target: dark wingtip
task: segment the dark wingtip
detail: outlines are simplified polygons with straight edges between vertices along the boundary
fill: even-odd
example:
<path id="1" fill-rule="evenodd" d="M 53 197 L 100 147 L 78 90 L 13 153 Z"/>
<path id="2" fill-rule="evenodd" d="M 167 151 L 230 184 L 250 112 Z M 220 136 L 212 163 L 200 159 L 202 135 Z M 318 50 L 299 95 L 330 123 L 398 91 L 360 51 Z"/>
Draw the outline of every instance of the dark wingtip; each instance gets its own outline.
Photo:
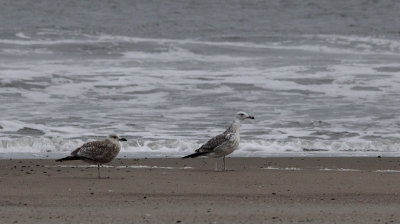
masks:
<path id="1" fill-rule="evenodd" d="M 191 158 L 195 158 L 201 156 L 202 156 L 208 153 L 209 152 L 198 152 L 196 149 L 195 153 L 182 157 L 182 159 Z"/>
<path id="2" fill-rule="evenodd" d="M 182 157 L 182 159 L 193 158 L 192 156 L 195 154 L 192 154 Z"/>

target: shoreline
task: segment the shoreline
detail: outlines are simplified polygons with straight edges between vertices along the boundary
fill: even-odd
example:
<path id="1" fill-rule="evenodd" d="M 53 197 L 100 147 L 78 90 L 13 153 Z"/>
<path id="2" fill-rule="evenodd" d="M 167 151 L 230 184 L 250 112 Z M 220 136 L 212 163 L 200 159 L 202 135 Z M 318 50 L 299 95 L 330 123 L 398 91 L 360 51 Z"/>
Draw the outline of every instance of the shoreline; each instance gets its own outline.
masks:
<path id="1" fill-rule="evenodd" d="M 213 171 L 216 159 L 201 158 L 191 159 L 162 158 L 134 159 L 117 159 L 101 168 L 102 179 L 96 179 L 96 168 L 80 161 L 58 163 L 49 159 L 16 159 L 0 161 L 0 204 L 2 208 L 0 215 L 0 222 L 11 223 L 243 223 L 400 223 L 400 217 L 400 180 L 400 158 L 388 157 L 289 157 L 267 158 L 246 158 L 230 157 L 226 159 L 228 171 L 222 172 Z"/>
<path id="2" fill-rule="evenodd" d="M 296 158 L 332 158 L 339 157 L 337 158 L 358 157 L 362 158 L 375 157 L 392 157 L 390 158 L 400 157 L 400 152 L 340 152 L 342 153 L 334 152 L 335 153 L 327 152 L 298 152 L 276 153 L 251 154 L 247 153 L 240 153 L 235 152 L 226 158 L 287 158 L 291 157 Z M 17 159 L 48 159 L 50 160 L 68 156 L 70 152 L 62 153 L 47 153 L 17 152 L 19 153 L 0 152 L 0 160 Z M 158 159 L 167 158 L 169 159 L 174 158 L 178 159 L 190 153 L 186 153 L 146 152 L 120 152 L 116 159 L 140 159 L 151 158 Z"/>

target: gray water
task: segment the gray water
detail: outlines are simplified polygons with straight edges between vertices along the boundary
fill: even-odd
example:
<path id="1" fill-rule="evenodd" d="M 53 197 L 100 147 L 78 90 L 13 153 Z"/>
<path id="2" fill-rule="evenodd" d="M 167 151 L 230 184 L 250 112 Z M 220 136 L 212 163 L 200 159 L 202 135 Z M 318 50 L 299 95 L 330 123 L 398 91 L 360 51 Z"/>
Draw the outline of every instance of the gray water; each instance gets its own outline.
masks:
<path id="1" fill-rule="evenodd" d="M 128 143 L 123 145 L 123 152 L 158 156 L 163 155 L 178 156 L 191 152 L 209 138 L 223 131 L 228 126 L 236 112 L 242 110 L 255 116 L 257 120 L 244 122 L 241 131 L 242 136 L 240 148 L 232 155 L 249 156 L 261 156 L 278 154 L 303 155 L 369 155 L 374 153 L 397 155 L 400 141 L 399 111 L 400 107 L 400 1 L 154 1 L 48 1 L 3 1 L 0 10 L 0 103 L 2 112 L 0 118 L 0 152 L 7 153 L 31 152 L 43 155 L 68 152 L 88 140 L 99 139 L 111 133 L 117 133 L 129 139 Z"/>

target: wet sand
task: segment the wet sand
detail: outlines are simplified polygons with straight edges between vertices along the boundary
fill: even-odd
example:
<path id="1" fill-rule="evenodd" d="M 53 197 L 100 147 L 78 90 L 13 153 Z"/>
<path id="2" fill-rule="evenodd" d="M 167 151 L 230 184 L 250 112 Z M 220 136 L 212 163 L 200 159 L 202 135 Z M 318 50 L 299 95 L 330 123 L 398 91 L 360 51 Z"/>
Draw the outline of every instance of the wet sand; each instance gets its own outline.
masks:
<path id="1" fill-rule="evenodd" d="M 96 179 L 96 168 L 79 161 L 57 163 L 52 160 L 0 160 L 0 223 L 400 223 L 400 158 L 227 158 L 227 168 L 232 170 L 224 172 L 214 172 L 215 159 L 117 159 L 100 170 L 104 179 Z"/>

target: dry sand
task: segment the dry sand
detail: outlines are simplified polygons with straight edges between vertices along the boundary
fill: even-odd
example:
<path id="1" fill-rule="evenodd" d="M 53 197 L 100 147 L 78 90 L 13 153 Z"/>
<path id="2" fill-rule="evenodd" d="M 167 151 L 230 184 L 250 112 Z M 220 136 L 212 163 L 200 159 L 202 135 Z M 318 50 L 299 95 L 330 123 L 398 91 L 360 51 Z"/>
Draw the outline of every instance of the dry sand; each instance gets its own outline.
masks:
<path id="1" fill-rule="evenodd" d="M 111 167 L 102 168 L 102 175 L 110 178 L 96 179 L 96 168 L 88 167 L 85 163 L 77 161 L 57 163 L 52 160 L 0 160 L 0 223 L 232 223 L 400 223 L 400 159 L 396 158 L 227 158 L 227 167 L 234 170 L 223 172 L 213 172 L 215 159 L 118 159 L 109 164 Z"/>

